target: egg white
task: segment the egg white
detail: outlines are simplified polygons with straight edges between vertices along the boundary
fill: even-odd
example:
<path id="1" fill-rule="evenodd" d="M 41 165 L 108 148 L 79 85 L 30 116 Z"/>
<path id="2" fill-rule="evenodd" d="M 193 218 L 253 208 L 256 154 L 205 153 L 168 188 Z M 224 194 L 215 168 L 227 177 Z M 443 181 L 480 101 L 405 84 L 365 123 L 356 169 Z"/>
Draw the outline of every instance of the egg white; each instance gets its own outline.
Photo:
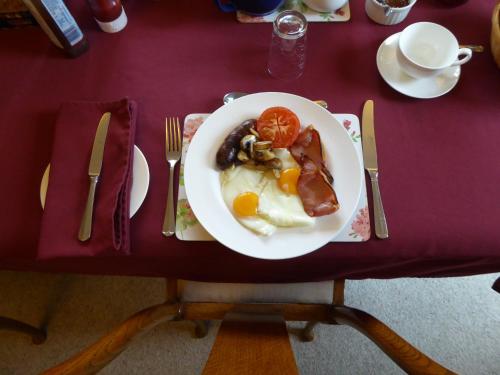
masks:
<path id="1" fill-rule="evenodd" d="M 267 236 L 272 235 L 278 228 L 266 220 L 258 216 L 254 216 L 242 217 L 235 214 L 233 207 L 233 200 L 240 194 L 246 192 L 252 192 L 258 195 L 260 201 L 260 194 L 267 181 L 264 177 L 264 172 L 247 168 L 243 166 L 229 168 L 221 173 L 221 186 L 223 198 L 227 206 L 231 211 L 236 219 L 245 227 L 259 234 Z"/>
<path id="2" fill-rule="evenodd" d="M 315 219 L 307 215 L 304 211 L 302 203 L 298 195 L 288 194 L 282 191 L 277 182 L 277 180 L 271 171 L 262 171 L 253 169 L 243 166 L 238 166 L 226 170 L 221 173 L 221 186 L 223 198 L 225 202 L 237 220 L 245 227 L 259 234 L 267 236 L 271 235 L 276 231 L 277 227 L 290 227 L 309 226 L 314 225 Z M 233 209 L 233 201 L 240 194 L 245 192 L 253 192 L 259 196 L 259 203 L 256 216 L 242 217 L 236 215 Z M 299 167 L 288 150 L 284 149 L 272 149 L 276 156 L 282 161 L 283 169 Z"/>
<path id="3" fill-rule="evenodd" d="M 276 157 L 280 159 L 282 163 L 282 170 L 293 168 L 300 168 L 300 166 L 295 160 L 287 148 L 274 148 L 273 151 Z"/>
<path id="4" fill-rule="evenodd" d="M 289 227 L 310 226 L 314 224 L 315 219 L 307 215 L 304 210 L 299 195 L 289 194 L 285 193 L 279 186 L 276 179 L 270 178 L 260 194 L 259 198 L 258 215 L 264 218 L 274 225 L 281 227 Z"/>

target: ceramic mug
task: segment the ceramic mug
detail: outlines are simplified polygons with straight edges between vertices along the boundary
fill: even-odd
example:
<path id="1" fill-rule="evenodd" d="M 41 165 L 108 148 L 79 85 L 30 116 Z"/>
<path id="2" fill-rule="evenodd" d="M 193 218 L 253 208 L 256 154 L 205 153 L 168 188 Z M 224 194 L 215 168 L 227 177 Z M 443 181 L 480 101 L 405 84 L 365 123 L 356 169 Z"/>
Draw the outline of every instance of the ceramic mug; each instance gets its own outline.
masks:
<path id="1" fill-rule="evenodd" d="M 385 5 L 380 2 L 376 0 L 365 0 L 365 10 L 369 18 L 373 20 L 374 22 L 385 25 L 392 25 L 397 24 L 401 22 L 406 18 L 414 4 L 416 3 L 416 0 L 410 0 L 408 5 L 404 7 L 392 7 Z"/>
<path id="2" fill-rule="evenodd" d="M 457 40 L 453 34 L 447 29 L 441 25 L 429 22 L 419 22 L 408 26 L 402 31 L 400 35 L 396 52 L 397 59 L 401 69 L 414 78 L 425 78 L 435 76 L 442 73 L 447 67 L 461 65 L 469 61 L 472 56 L 472 51 L 468 48 L 460 48 Z"/>
<path id="3" fill-rule="evenodd" d="M 222 11 L 227 12 L 241 11 L 254 16 L 263 16 L 271 13 L 281 6 L 284 0 L 231 0 L 225 3 L 221 0 L 215 0 L 215 2 Z"/>
<path id="4" fill-rule="evenodd" d="M 341 8 L 346 4 L 348 0 L 302 0 L 308 7 L 318 12 L 329 12 L 334 11 Z"/>

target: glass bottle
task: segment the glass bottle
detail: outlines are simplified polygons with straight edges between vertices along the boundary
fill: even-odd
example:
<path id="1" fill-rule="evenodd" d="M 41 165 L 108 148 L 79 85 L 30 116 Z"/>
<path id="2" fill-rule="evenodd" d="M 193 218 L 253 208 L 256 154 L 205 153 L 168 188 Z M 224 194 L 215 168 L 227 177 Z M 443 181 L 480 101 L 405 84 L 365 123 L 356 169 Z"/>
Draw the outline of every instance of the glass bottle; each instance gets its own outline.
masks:
<path id="1" fill-rule="evenodd" d="M 276 78 L 288 80 L 294 79 L 300 77 L 303 73 L 305 65 L 306 55 L 306 41 L 307 21 L 303 14 L 297 11 L 290 10 L 279 13 L 273 23 L 273 31 L 269 54 L 268 65 L 267 69 L 270 75 Z"/>
<path id="2" fill-rule="evenodd" d="M 62 0 L 23 0 L 23 1 L 39 24 L 55 45 L 65 51 L 70 57 L 75 57 L 80 55 L 88 49 L 88 43 L 86 38 L 73 17 Z"/>
<path id="3" fill-rule="evenodd" d="M 110 33 L 120 32 L 127 24 L 127 17 L 124 9 L 121 3 L 121 0 L 87 0 L 93 14 L 95 20 L 103 31 Z"/>

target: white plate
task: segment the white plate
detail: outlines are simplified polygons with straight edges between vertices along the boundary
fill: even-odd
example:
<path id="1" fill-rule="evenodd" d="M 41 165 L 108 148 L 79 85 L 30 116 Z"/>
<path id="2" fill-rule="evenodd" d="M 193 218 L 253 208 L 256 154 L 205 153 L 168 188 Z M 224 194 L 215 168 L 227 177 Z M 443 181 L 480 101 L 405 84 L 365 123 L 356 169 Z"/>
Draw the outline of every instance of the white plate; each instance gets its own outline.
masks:
<path id="1" fill-rule="evenodd" d="M 184 168 L 184 178 L 187 197 L 195 215 L 205 229 L 217 240 L 229 248 L 248 256 L 265 259 L 283 259 L 301 256 L 317 249 L 330 241 L 339 234 L 352 216 L 360 198 L 362 175 L 360 162 L 353 143 L 344 127 L 336 121 L 329 112 L 311 101 L 292 94 L 270 92 L 248 95 L 220 108 L 207 118 L 193 137 L 187 153 Z M 257 117 L 267 108 L 274 106 L 286 106 L 297 114 L 303 127 L 312 123 L 320 133 L 325 149 L 327 165 L 335 178 L 334 186 L 341 208 L 334 214 L 317 218 L 316 224 L 309 228 L 281 228 L 270 237 L 259 236 L 242 226 L 233 216 L 222 197 L 219 177 L 220 173 L 215 164 L 215 155 L 227 134 L 244 120 Z"/>
<path id="2" fill-rule="evenodd" d="M 148 164 L 146 159 L 141 150 L 135 145 L 134 146 L 133 175 L 130 197 L 130 205 L 129 218 L 133 217 L 143 203 L 147 193 L 150 177 Z M 48 188 L 50 168 L 50 163 L 47 167 L 41 180 L 40 193 L 41 206 L 44 208 L 47 189 Z"/>
<path id="3" fill-rule="evenodd" d="M 434 77 L 417 79 L 409 76 L 402 70 L 397 60 L 396 51 L 400 33 L 396 33 L 387 38 L 380 46 L 377 53 L 376 60 L 378 69 L 382 77 L 392 88 L 401 93 L 414 98 L 426 99 L 438 97 L 447 93 L 455 87 L 460 77 L 461 70 L 460 66 L 453 66 L 448 68 L 441 74 Z"/>

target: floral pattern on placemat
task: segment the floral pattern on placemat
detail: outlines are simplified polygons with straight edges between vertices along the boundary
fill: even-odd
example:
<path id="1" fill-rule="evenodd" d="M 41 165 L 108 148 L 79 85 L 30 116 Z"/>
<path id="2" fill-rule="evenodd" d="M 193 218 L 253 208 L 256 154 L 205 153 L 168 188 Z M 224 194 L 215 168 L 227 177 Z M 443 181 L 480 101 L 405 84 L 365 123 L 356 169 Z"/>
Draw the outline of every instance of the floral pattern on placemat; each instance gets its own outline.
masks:
<path id="1" fill-rule="evenodd" d="M 182 237 L 185 230 L 199 223 L 195 216 L 187 199 L 183 198 L 178 200 L 177 204 L 176 227 L 176 232 L 180 232 Z"/>
<path id="2" fill-rule="evenodd" d="M 185 142 L 189 143 L 201 124 L 203 123 L 207 116 L 203 116 L 199 115 L 201 116 L 190 118 L 186 118 L 185 125 L 184 123 L 183 139 L 183 143 Z"/>
<path id="3" fill-rule="evenodd" d="M 179 175 L 179 185 L 177 210 L 176 235 L 180 240 L 197 241 L 207 241 L 214 240 L 198 221 L 195 216 L 187 200 L 184 184 L 184 160 L 191 140 L 198 129 L 208 116 L 208 114 L 191 114 L 186 117 L 184 122 L 183 141 L 183 145 L 180 170 Z M 335 238 L 334 242 L 361 242 L 370 239 L 370 224 L 367 195 L 365 183 L 363 183 L 360 200 L 356 211 L 349 225 Z M 334 116 L 344 127 L 348 132 L 362 161 L 362 152 L 361 148 L 359 119 L 355 116 L 350 114 L 335 114 Z"/>
<path id="4" fill-rule="evenodd" d="M 352 123 L 350 120 L 346 119 L 342 122 L 342 123 L 344 127 L 348 132 L 350 136 L 352 141 L 355 143 L 360 141 L 361 140 L 361 136 L 360 132 L 355 130 L 351 129 L 351 125 Z"/>
<path id="5" fill-rule="evenodd" d="M 360 237 L 364 242 L 370 238 L 371 233 L 369 215 L 368 206 L 358 210 L 356 217 L 351 224 L 351 231 L 348 235 L 356 239 Z"/>
<path id="6" fill-rule="evenodd" d="M 252 16 L 240 11 L 237 12 L 237 20 L 242 23 L 258 23 L 273 22 L 279 12 L 286 10 L 296 10 L 303 13 L 308 22 L 347 22 L 350 18 L 350 11 L 349 2 L 343 7 L 331 12 L 318 12 L 311 9 L 301 0 L 286 0 L 281 7 L 280 7 L 274 12 L 265 16 Z"/>

